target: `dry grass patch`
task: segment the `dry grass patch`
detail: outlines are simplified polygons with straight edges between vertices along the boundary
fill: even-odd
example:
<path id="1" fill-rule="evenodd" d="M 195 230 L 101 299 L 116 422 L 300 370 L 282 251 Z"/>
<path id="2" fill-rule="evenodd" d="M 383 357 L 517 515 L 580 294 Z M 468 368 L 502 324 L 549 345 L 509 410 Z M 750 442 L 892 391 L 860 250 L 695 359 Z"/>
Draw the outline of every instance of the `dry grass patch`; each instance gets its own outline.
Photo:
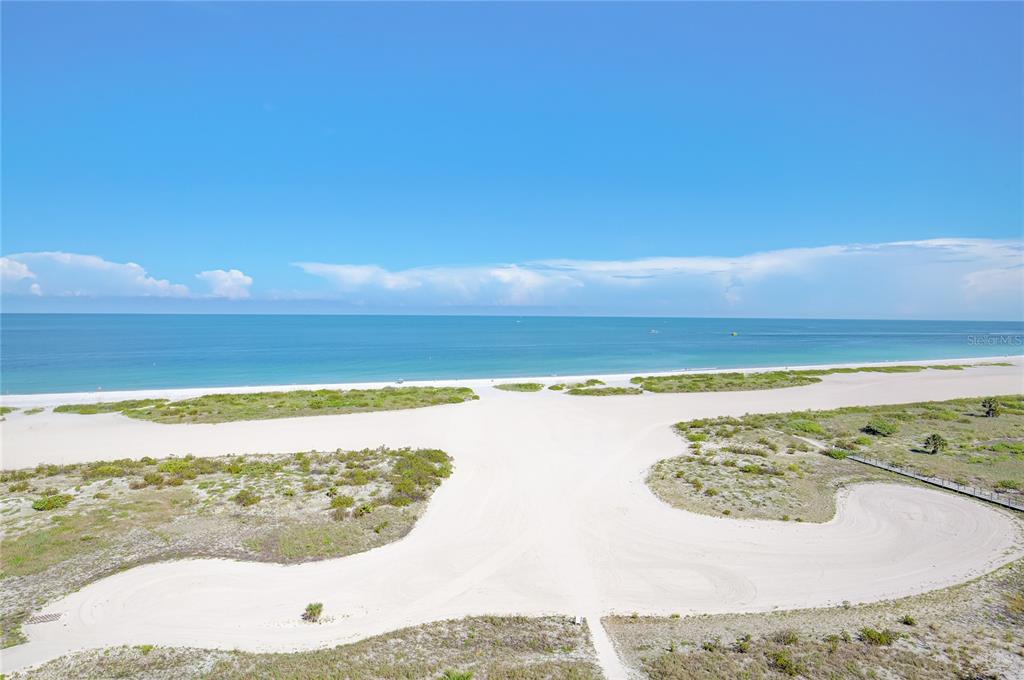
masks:
<path id="1" fill-rule="evenodd" d="M 917 596 L 865 605 L 754 614 L 700 615 L 677 618 L 649 617 L 609 617 L 604 622 L 626 664 L 641 675 L 656 680 L 738 680 L 742 678 L 903 678 L 921 680 L 1016 678 L 1024 664 L 1024 612 L 1013 611 L 1012 598 L 1024 589 L 1024 561 L 1018 561 L 969 583 Z"/>

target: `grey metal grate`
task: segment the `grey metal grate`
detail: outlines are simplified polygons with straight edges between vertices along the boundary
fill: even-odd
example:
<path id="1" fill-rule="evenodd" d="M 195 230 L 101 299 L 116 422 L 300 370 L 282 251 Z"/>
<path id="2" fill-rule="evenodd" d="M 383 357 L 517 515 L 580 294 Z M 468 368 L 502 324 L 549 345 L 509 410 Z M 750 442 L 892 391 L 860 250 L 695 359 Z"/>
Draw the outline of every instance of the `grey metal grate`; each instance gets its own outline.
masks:
<path id="1" fill-rule="evenodd" d="M 35 616 L 28 619 L 23 623 L 27 624 L 38 624 L 52 622 L 61 618 L 62 614 L 60 613 L 50 613 L 52 614 L 47 614 Z"/>

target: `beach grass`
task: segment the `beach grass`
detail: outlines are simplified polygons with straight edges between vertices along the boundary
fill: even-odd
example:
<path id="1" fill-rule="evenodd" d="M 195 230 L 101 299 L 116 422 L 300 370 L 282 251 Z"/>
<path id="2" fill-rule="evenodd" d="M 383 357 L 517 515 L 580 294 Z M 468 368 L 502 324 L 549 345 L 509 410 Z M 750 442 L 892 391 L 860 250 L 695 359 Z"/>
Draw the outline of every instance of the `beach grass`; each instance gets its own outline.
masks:
<path id="1" fill-rule="evenodd" d="M 834 516 L 834 494 L 840 487 L 859 482 L 876 480 L 909 483 L 907 478 L 845 459 L 851 453 L 986 490 L 1017 494 L 1024 488 L 1024 398 L 1020 395 L 994 397 L 1000 406 L 998 417 L 987 417 L 983 399 L 978 398 L 908 404 L 714 418 L 677 423 L 675 430 L 688 442 L 688 453 L 658 462 L 650 470 L 647 482 L 656 495 L 674 506 L 711 515 L 823 522 Z M 926 443 L 936 434 L 948 445 L 935 453 Z"/>
<path id="2" fill-rule="evenodd" d="M 691 373 L 660 376 L 639 376 L 631 378 L 631 383 L 651 392 L 676 393 L 761 390 L 803 386 L 820 382 L 822 376 L 838 374 L 867 373 L 915 373 L 927 370 L 962 370 L 976 366 L 1006 366 L 1011 364 L 1003 362 L 981 364 L 893 365 L 821 369 L 789 370 L 754 372 Z"/>
<path id="3" fill-rule="evenodd" d="M 570 392 L 572 390 L 578 390 L 597 387 L 605 385 L 605 382 L 596 378 L 592 378 L 583 381 L 572 383 L 559 383 L 553 384 L 548 387 L 549 390 Z"/>
<path id="4" fill-rule="evenodd" d="M 420 408 L 444 404 L 455 404 L 479 398 L 471 389 L 462 387 L 387 387 L 378 389 L 333 390 L 329 389 L 250 393 L 246 394 L 212 394 L 184 400 L 148 399 L 103 403 L 62 405 L 54 408 L 57 413 L 92 414 L 119 412 L 128 417 L 160 423 L 218 423 L 236 421 L 354 413 Z"/>
<path id="5" fill-rule="evenodd" d="M 255 653 L 238 651 L 161 647 L 145 645 L 80 652 L 48 662 L 36 669 L 11 675 L 13 679 L 58 680 L 87 677 L 103 678 L 146 677 L 174 678 L 178 680 L 272 678 L 276 680 L 398 680 L 475 678 L 497 680 L 598 680 L 603 676 L 595 662 L 587 625 L 576 625 L 570 617 L 554 616 L 533 618 L 510 616 L 480 616 L 432 623 L 404 629 L 349 644 L 322 649 L 288 653 Z M 296 608 L 301 613 L 304 602 Z"/>
<path id="6" fill-rule="evenodd" d="M 595 387 L 572 387 L 566 390 L 566 394 L 584 396 L 608 396 L 641 394 L 644 391 L 640 388 L 634 387 L 600 386 Z"/>
<path id="7" fill-rule="evenodd" d="M 540 383 L 526 382 L 528 383 L 506 383 L 494 385 L 495 389 L 506 391 L 521 392 L 537 392 L 542 390 L 544 386 Z"/>

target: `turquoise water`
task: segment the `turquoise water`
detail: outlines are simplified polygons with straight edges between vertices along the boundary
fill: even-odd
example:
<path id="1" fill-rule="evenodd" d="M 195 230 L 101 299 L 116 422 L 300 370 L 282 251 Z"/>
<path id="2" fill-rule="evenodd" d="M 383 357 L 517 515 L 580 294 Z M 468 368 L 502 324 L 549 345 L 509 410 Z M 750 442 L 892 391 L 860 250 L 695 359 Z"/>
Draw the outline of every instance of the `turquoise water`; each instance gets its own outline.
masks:
<path id="1" fill-rule="evenodd" d="M 550 317 L 163 315 L 3 314 L 0 318 L 0 388 L 4 394 L 208 386 L 275 385 L 389 380 L 564 375 L 830 363 L 991 356 L 1023 353 L 1024 322 L 989 322 L 642 318 Z"/>

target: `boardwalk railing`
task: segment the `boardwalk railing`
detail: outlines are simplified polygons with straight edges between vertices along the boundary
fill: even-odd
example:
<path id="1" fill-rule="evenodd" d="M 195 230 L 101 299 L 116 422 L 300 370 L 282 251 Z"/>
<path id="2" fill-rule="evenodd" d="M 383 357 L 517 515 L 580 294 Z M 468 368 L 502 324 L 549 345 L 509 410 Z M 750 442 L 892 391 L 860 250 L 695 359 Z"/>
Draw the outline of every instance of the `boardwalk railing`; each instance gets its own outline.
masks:
<path id="1" fill-rule="evenodd" d="M 1005 507 L 1024 512 L 1024 501 L 1009 494 L 1003 494 L 972 486 L 959 484 L 955 482 L 941 478 L 922 475 L 909 469 L 857 455 L 848 454 L 845 458 L 878 468 L 883 469 L 924 482 L 996 504 Z"/>

